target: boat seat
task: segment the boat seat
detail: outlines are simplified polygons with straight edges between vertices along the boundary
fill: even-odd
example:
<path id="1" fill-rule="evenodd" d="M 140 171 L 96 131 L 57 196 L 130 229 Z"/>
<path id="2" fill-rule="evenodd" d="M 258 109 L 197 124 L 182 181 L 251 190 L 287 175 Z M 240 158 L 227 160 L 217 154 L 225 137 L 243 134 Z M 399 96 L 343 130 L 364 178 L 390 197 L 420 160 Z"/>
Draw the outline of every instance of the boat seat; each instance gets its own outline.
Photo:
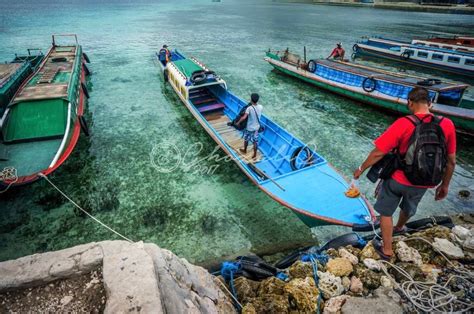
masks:
<path id="1" fill-rule="evenodd" d="M 37 84 L 50 83 L 54 80 L 54 78 L 59 71 L 59 67 L 54 67 L 46 69 L 44 72 L 43 72 L 41 77 L 38 79 Z"/>
<path id="2" fill-rule="evenodd" d="M 208 105 L 199 107 L 198 109 L 200 113 L 203 113 L 217 110 L 222 109 L 226 106 L 225 105 L 221 103 L 216 103 L 214 104 Z"/>
<path id="3" fill-rule="evenodd" d="M 194 106 L 195 105 L 199 105 L 215 101 L 217 100 L 213 97 L 209 97 L 211 98 L 206 98 L 199 100 L 193 101 Z"/>

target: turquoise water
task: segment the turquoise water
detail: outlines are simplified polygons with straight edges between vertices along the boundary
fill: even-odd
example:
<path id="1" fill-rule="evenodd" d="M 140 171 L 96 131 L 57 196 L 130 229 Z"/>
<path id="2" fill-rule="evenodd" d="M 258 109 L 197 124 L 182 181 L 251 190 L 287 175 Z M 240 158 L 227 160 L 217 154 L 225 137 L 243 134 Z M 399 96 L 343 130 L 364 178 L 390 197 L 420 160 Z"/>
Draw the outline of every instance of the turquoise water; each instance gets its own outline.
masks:
<path id="1" fill-rule="evenodd" d="M 404 12 L 359 8 L 261 2 L 224 1 L 220 3 L 208 1 L 68 1 L 24 0 L 0 2 L 0 60 L 10 60 L 14 53 L 33 47 L 48 48 L 51 33 L 77 33 L 80 41 L 91 60 L 89 115 L 91 137 L 82 137 L 73 155 L 50 179 L 77 202 L 107 224 L 132 239 L 153 242 L 195 262 L 205 264 L 230 256 L 252 252 L 267 254 L 326 239 L 349 229 L 331 226 L 310 230 L 288 210 L 270 199 L 251 184 L 233 163 L 206 157 L 210 154 L 225 158 L 221 151 L 214 152 L 215 144 L 194 120 L 169 87 L 164 85 L 152 58 L 154 53 L 164 42 L 196 57 L 218 72 L 236 94 L 246 98 L 254 90 L 260 93 L 265 113 L 304 141 L 316 143 L 320 153 L 348 176 L 372 147 L 371 141 L 396 118 L 366 106 L 317 89 L 275 72 L 263 60 L 265 50 L 287 48 L 300 51 L 305 44 L 311 57 L 325 57 L 339 40 L 348 50 L 357 39 L 365 35 L 384 34 L 388 37 L 406 38 L 411 35 L 452 34 L 460 33 L 473 35 L 474 21 L 471 16 Z M 0 260 L 117 237 L 82 215 L 44 181 L 0 195 Z M 473 211 L 473 199 L 463 200 L 456 195 L 463 189 L 473 192 L 474 161 L 473 140 L 459 136 L 459 160 L 448 200 L 435 203 L 432 192 L 423 198 L 418 216 Z M 167 157 L 176 158 L 176 148 L 184 161 L 169 172 L 160 172 L 153 165 Z M 399 71 L 398 65 L 360 61 Z M 374 187 L 363 179 L 362 190 L 371 195 Z M 186 153 L 188 146 L 202 143 L 202 150 L 196 145 Z M 190 165 L 198 159 L 200 167 Z"/>

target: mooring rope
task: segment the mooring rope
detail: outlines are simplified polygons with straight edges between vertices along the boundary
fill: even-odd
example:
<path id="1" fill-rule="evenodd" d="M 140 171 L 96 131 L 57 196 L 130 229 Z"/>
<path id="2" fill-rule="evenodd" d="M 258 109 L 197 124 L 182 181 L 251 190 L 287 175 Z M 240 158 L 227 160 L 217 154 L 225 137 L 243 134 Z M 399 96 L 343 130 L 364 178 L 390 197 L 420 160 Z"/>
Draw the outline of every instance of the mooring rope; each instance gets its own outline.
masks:
<path id="1" fill-rule="evenodd" d="M 457 267 L 441 252 L 434 247 L 430 242 L 420 237 L 406 238 L 404 241 L 415 240 L 421 240 L 432 246 L 435 251 L 445 258 L 449 265 L 452 266 L 454 271 L 463 275 L 454 275 L 450 276 L 444 285 L 416 281 L 402 268 L 387 261 L 381 260 L 382 270 L 385 274 L 416 308 L 424 312 L 447 312 L 451 313 L 454 311 L 461 313 L 474 309 L 474 305 L 458 300 L 457 298 L 448 287 L 451 280 L 458 278 L 472 283 L 474 276 L 474 272 L 461 268 Z M 405 277 L 407 280 L 400 284 L 389 274 L 387 269 L 384 264 L 388 265 Z M 466 307 L 461 310 L 453 309 L 454 305 Z"/>
<path id="2" fill-rule="evenodd" d="M 131 240 L 113 229 L 92 215 L 82 208 L 75 202 L 62 191 L 52 182 L 47 178 L 47 176 L 42 173 L 38 173 L 39 176 L 43 178 L 54 188 L 64 197 L 71 202 L 74 206 L 80 210 L 92 219 L 110 231 L 114 233 L 123 239 L 131 243 L 135 243 Z"/>
<path id="3" fill-rule="evenodd" d="M 13 167 L 5 167 L 0 173 L 0 181 L 11 180 L 11 181 L 4 190 L 0 191 L 0 194 L 5 192 L 14 184 L 18 181 L 17 169 Z"/>

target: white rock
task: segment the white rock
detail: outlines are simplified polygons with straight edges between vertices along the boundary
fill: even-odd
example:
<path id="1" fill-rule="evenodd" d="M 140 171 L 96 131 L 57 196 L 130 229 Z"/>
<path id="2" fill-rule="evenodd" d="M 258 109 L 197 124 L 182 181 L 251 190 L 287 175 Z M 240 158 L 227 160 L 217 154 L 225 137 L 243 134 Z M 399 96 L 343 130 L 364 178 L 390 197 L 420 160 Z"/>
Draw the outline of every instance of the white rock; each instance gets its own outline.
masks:
<path id="1" fill-rule="evenodd" d="M 396 314 L 403 313 L 403 309 L 400 305 L 400 298 L 396 292 L 391 289 L 388 289 L 383 287 L 379 287 L 378 289 L 374 291 L 374 296 L 370 298 L 354 297 L 348 298 L 341 309 L 341 313 L 356 314 L 380 313 L 389 314 Z"/>
<path id="2" fill-rule="evenodd" d="M 401 241 L 396 243 L 396 249 L 397 257 L 403 262 L 412 262 L 419 266 L 423 264 L 421 255 L 419 253 L 416 249 L 409 247 L 405 242 Z"/>
<path id="3" fill-rule="evenodd" d="M 382 286 L 388 288 L 393 288 L 393 283 L 391 279 L 390 281 L 390 278 L 384 275 L 382 275 L 380 279 L 381 285 Z"/>
<path id="4" fill-rule="evenodd" d="M 474 237 L 469 237 L 471 238 L 466 239 L 463 244 L 463 248 L 467 251 L 473 253 L 474 251 Z"/>
<path id="5" fill-rule="evenodd" d="M 359 294 L 363 292 L 363 285 L 362 281 L 358 278 L 354 276 L 351 279 L 350 287 L 350 291 L 354 293 Z"/>
<path id="6" fill-rule="evenodd" d="M 379 271 L 381 270 L 381 266 L 379 262 L 373 259 L 367 258 L 363 260 L 363 262 L 366 267 L 371 270 Z"/>
<path id="7" fill-rule="evenodd" d="M 328 300 L 325 304 L 323 314 L 333 314 L 340 313 L 340 311 L 343 305 L 350 296 L 346 295 L 342 295 L 340 296 L 334 297 Z"/>
<path id="8" fill-rule="evenodd" d="M 353 265 L 357 265 L 359 261 L 357 256 L 356 256 L 351 253 L 346 249 L 344 248 L 340 248 L 338 251 L 340 257 L 343 258 L 348 259 Z"/>
<path id="9" fill-rule="evenodd" d="M 69 296 L 64 296 L 60 301 L 61 305 L 64 306 L 68 305 L 73 299 L 73 297 L 68 295 Z"/>
<path id="10" fill-rule="evenodd" d="M 451 231 L 456 235 L 456 237 L 460 239 L 461 240 L 465 240 L 470 237 L 472 236 L 472 234 L 470 230 L 464 227 L 458 225 L 454 227 L 453 227 Z"/>
<path id="11" fill-rule="evenodd" d="M 448 257 L 453 259 L 457 259 L 465 257 L 464 256 L 462 249 L 455 245 L 451 242 L 445 239 L 437 238 L 434 239 L 433 247 L 443 253 Z"/>
<path id="12" fill-rule="evenodd" d="M 344 288 L 340 277 L 337 277 L 332 274 L 328 272 L 322 272 L 318 271 L 319 283 L 319 288 L 321 291 L 325 299 L 329 299 L 340 295 L 344 292 Z"/>

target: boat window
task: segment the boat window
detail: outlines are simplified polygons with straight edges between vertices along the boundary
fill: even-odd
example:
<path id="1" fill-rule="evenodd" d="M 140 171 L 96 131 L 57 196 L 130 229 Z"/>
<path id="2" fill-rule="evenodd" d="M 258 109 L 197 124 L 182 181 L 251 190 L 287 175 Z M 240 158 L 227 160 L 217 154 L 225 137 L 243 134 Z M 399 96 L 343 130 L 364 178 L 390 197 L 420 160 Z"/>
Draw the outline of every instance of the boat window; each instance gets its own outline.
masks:
<path id="1" fill-rule="evenodd" d="M 466 59 L 465 61 L 465 65 L 474 66 L 474 59 Z"/>
<path id="2" fill-rule="evenodd" d="M 410 49 L 407 49 L 403 52 L 408 52 L 409 55 L 412 56 L 414 55 L 414 51 Z"/>
<path id="3" fill-rule="evenodd" d="M 418 51 L 417 54 L 418 57 L 422 58 L 426 58 L 428 57 L 428 53 L 426 52 Z"/>
<path id="4" fill-rule="evenodd" d="M 437 48 L 440 46 L 433 44 L 431 44 L 428 46 Z"/>
<path id="5" fill-rule="evenodd" d="M 451 63 L 459 63 L 460 59 L 459 57 L 449 56 L 448 57 L 447 61 Z"/>
<path id="6" fill-rule="evenodd" d="M 432 58 L 434 60 L 442 61 L 444 56 L 441 54 L 439 54 L 433 53 Z"/>
<path id="7" fill-rule="evenodd" d="M 444 46 L 441 48 L 448 49 L 452 49 L 452 47 L 450 46 Z"/>

